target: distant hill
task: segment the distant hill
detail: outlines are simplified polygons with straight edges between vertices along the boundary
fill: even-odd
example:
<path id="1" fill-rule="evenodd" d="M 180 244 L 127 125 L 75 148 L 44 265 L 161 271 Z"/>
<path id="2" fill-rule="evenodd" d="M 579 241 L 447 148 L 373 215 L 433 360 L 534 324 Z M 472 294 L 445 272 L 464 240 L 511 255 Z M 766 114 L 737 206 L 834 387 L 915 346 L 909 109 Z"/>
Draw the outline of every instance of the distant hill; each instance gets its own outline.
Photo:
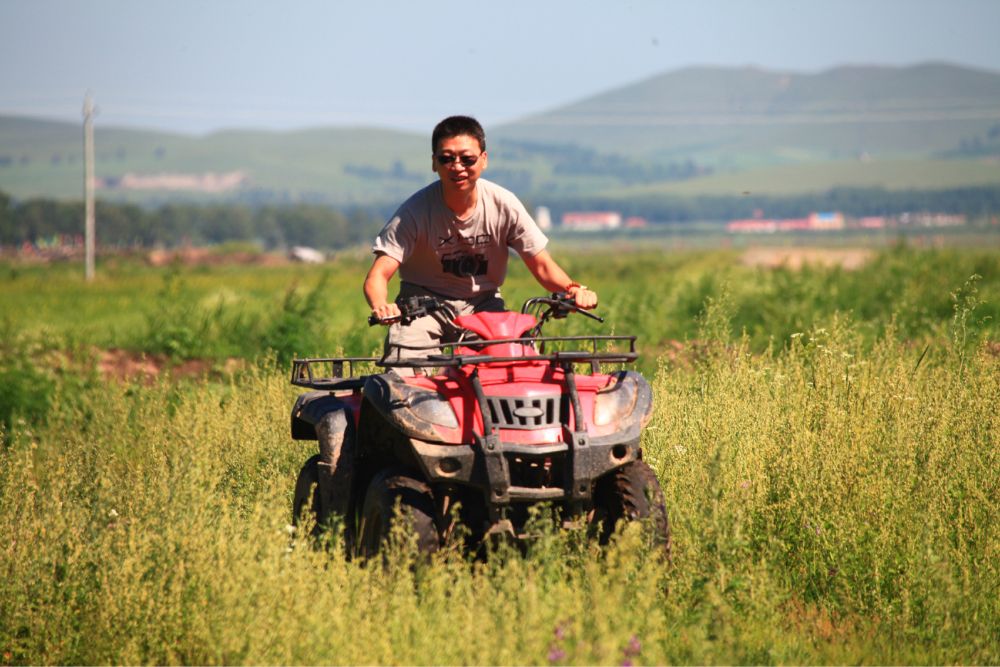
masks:
<path id="1" fill-rule="evenodd" d="M 963 141 L 986 140 L 992 129 L 997 148 L 1000 142 L 1000 73 L 943 64 L 926 64 L 909 67 L 850 66 L 812 74 L 729 68 L 695 67 L 670 72 L 531 117 L 499 129 L 504 139 L 551 144 L 571 143 L 601 151 L 643 156 L 649 159 L 690 159 L 719 167 L 739 167 L 767 163 L 837 160 L 865 155 L 882 158 L 923 157 L 958 149 Z"/>
<path id="2" fill-rule="evenodd" d="M 102 183 L 101 196 L 149 203 L 177 199 L 240 199 L 244 201 L 314 201 L 350 205 L 401 197 L 431 178 L 428 139 L 415 134 L 367 128 L 329 128 L 282 132 L 260 131 L 225 131 L 199 136 L 100 126 L 99 121 L 95 123 L 96 173 Z M 0 115 L 0 189 L 19 197 L 41 196 L 79 197 L 82 190 L 82 128 L 76 124 Z M 238 174 L 239 187 L 220 190 L 199 188 L 198 184 L 225 181 Z M 143 190 L 142 183 L 152 181 L 159 176 L 159 186 Z M 178 181 L 187 176 L 187 185 Z"/>
<path id="3" fill-rule="evenodd" d="M 784 180 L 780 188 L 812 193 L 843 184 L 920 188 L 991 182 L 1000 156 L 1000 77 L 998 73 L 944 64 L 927 64 L 908 67 L 851 66 L 813 74 L 767 71 L 754 68 L 689 68 L 666 73 L 505 125 L 489 129 L 491 164 L 486 175 L 529 199 L 569 201 L 578 196 L 626 197 L 635 192 L 670 192 L 692 196 L 741 187 L 742 178 L 757 184 L 783 173 L 775 167 L 803 164 L 805 177 Z M 342 205 L 391 205 L 431 179 L 429 147 L 426 135 L 367 128 L 327 128 L 285 132 L 241 130 L 194 136 L 102 126 L 99 116 L 95 127 L 101 197 L 153 204 L 177 199 L 258 202 L 308 201 Z M 20 199 L 39 195 L 78 199 L 82 190 L 82 133 L 79 124 L 0 115 L 0 189 Z M 865 164 L 864 170 L 851 170 L 851 161 Z"/>

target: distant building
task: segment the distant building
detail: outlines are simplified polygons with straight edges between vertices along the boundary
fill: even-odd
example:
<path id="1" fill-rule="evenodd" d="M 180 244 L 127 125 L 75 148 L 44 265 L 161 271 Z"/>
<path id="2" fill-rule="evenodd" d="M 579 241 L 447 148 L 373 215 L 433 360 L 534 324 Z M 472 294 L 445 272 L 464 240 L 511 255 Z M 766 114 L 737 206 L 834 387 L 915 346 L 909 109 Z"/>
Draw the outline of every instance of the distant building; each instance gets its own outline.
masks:
<path id="1" fill-rule="evenodd" d="M 866 216 L 857 219 L 856 227 L 863 229 L 884 229 L 887 225 L 885 216 Z"/>
<path id="2" fill-rule="evenodd" d="M 730 221 L 727 225 L 727 231 L 731 233 L 773 233 L 777 231 L 777 224 L 774 220 L 758 219 L 743 219 Z"/>
<path id="3" fill-rule="evenodd" d="M 98 179 L 97 187 L 108 190 L 148 190 L 191 191 L 213 193 L 221 193 L 242 187 L 249 182 L 249 176 L 244 172 L 239 170 L 230 172 L 182 173 L 139 174 L 128 172 L 117 178 Z"/>
<path id="4" fill-rule="evenodd" d="M 536 208 L 535 217 L 535 221 L 541 230 L 549 230 L 552 226 L 551 214 L 549 209 L 543 205 Z"/>
<path id="5" fill-rule="evenodd" d="M 323 253 L 311 247 L 299 246 L 293 246 L 289 253 L 289 258 L 294 261 L 311 264 L 318 264 L 325 262 L 325 257 Z"/>
<path id="6" fill-rule="evenodd" d="M 813 224 L 810 218 L 796 218 L 792 219 L 783 219 L 776 221 L 778 231 L 798 231 L 814 229 Z"/>
<path id="7" fill-rule="evenodd" d="M 620 213 L 614 212 L 569 212 L 562 215 L 562 226 L 564 229 L 577 231 L 597 231 L 615 229 L 622 227 L 622 217 Z"/>
<path id="8" fill-rule="evenodd" d="M 821 212 L 811 214 L 809 218 L 810 224 L 810 229 L 821 230 L 844 230 L 845 222 L 843 214 L 839 212 Z"/>
<path id="9" fill-rule="evenodd" d="M 648 225 L 648 221 L 644 217 L 638 216 L 631 216 L 625 219 L 624 226 L 631 229 L 644 228 Z"/>
<path id="10" fill-rule="evenodd" d="M 808 218 L 764 219 L 758 216 L 750 219 L 733 220 L 727 224 L 727 231 L 731 233 L 767 233 L 805 231 L 816 231 L 839 230 L 844 229 L 845 225 L 844 216 L 838 212 L 830 213 L 813 213 Z"/>
<path id="11" fill-rule="evenodd" d="M 945 227 L 960 226 L 966 224 L 966 219 L 964 215 L 958 214 L 932 213 L 919 213 L 910 215 L 908 222 L 913 225 L 924 227 Z"/>

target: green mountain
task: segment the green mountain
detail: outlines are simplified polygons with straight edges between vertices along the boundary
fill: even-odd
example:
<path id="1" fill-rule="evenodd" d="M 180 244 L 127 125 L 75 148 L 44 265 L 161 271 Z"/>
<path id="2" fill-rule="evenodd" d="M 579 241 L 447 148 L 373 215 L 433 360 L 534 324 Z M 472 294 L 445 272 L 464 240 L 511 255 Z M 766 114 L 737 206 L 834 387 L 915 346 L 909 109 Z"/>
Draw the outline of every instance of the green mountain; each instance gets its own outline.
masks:
<path id="1" fill-rule="evenodd" d="M 95 159 L 100 196 L 148 203 L 178 199 L 201 200 L 232 199 L 268 201 L 314 201 L 351 205 L 402 197 L 431 177 L 428 140 L 415 134 L 367 128 L 330 128 L 283 132 L 249 130 L 216 132 L 203 137 L 103 126 L 95 122 Z M 20 198 L 37 196 L 78 197 L 82 191 L 83 143 L 81 127 L 74 124 L 0 115 L 0 189 Z"/>
<path id="2" fill-rule="evenodd" d="M 906 67 L 846 66 L 815 74 L 767 71 L 753 68 L 687 68 L 654 77 L 489 130 L 491 162 L 488 176 L 530 199 L 568 201 L 579 196 L 627 197 L 636 192 L 692 196 L 754 188 L 759 190 L 780 179 L 774 191 L 817 192 L 841 185 L 928 189 L 997 182 L 1000 147 L 1000 74 L 941 63 Z M 284 132 L 242 130 L 195 136 L 102 126 L 98 117 L 95 127 L 100 197 L 150 203 L 174 200 L 309 201 L 348 205 L 392 204 L 431 179 L 428 140 L 424 135 L 369 128 L 329 128 Z M 82 190 L 82 131 L 78 124 L 0 115 L 0 189 L 22 199 L 35 196 L 78 198 Z"/>
<path id="3" fill-rule="evenodd" d="M 984 141 L 992 130 L 994 143 L 1000 144 L 1000 74 L 944 64 L 927 64 L 901 68 L 866 66 L 842 67 L 811 75 L 750 69 L 696 67 L 670 72 L 519 121 L 502 129 L 502 136 L 511 140 L 552 144 L 572 143 L 604 152 L 638 156 L 651 160 L 687 159 L 721 168 L 773 163 L 836 160 L 861 156 L 887 158 L 924 157 L 958 149 L 964 142 Z"/>

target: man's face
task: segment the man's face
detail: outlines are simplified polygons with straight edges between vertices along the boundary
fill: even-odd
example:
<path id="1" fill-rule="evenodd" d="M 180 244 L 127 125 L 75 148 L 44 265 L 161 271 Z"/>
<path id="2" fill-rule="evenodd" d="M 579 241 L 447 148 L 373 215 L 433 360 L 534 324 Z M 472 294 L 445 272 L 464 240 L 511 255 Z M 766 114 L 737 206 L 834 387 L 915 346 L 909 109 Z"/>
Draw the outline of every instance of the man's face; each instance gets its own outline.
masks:
<path id="1" fill-rule="evenodd" d="M 446 191 L 454 193 L 465 193 L 475 188 L 476 182 L 487 165 L 487 153 L 481 150 L 478 142 L 474 137 L 466 135 L 452 137 L 439 140 L 436 154 L 432 157 L 432 169 L 439 177 Z"/>

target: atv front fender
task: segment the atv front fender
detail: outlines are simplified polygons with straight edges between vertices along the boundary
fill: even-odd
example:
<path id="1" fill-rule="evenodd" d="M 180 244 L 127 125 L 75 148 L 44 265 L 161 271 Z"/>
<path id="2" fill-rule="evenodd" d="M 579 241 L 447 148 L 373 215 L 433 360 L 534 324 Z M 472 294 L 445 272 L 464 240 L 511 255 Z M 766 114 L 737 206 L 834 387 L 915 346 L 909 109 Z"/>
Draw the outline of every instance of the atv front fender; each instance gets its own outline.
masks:
<path id="1" fill-rule="evenodd" d="M 354 475 L 357 437 L 356 422 L 352 407 L 349 403 L 327 392 L 307 392 L 299 397 L 292 412 L 292 437 L 298 439 L 317 439 L 321 458 L 318 463 L 318 474 L 320 505 L 319 519 L 323 520 L 332 513 L 345 516 L 348 509 Z"/>

